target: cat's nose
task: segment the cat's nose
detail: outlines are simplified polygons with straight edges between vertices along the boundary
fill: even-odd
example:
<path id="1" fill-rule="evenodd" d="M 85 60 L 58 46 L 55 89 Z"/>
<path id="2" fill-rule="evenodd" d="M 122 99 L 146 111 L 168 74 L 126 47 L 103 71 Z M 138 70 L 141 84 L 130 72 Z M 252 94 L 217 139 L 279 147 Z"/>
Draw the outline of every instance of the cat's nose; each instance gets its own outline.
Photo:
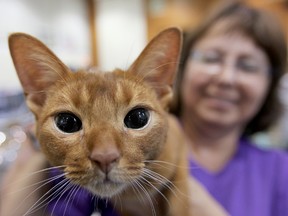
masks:
<path id="1" fill-rule="evenodd" d="M 104 173 L 108 174 L 118 161 L 120 157 L 120 154 L 118 150 L 114 149 L 113 150 L 105 152 L 103 152 L 93 151 L 90 156 L 90 157 L 98 166 Z"/>

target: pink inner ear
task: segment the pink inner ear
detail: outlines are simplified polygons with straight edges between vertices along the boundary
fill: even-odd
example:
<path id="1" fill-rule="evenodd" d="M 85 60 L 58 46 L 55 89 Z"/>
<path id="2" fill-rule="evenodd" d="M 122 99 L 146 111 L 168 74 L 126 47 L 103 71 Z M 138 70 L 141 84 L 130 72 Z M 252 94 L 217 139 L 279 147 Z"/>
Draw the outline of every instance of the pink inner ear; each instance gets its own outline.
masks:
<path id="1" fill-rule="evenodd" d="M 29 102 L 32 102 L 31 106 L 32 105 L 34 105 L 32 104 L 39 106 L 39 107 L 43 106 L 46 99 L 46 94 L 44 93 L 39 92 L 37 93 L 33 93 L 27 94 L 26 98 L 27 104 L 28 102 L 28 107 L 31 109 L 30 105 L 29 107 Z"/>
<path id="2" fill-rule="evenodd" d="M 29 35 L 20 33 L 15 33 L 17 34 L 12 34 L 9 38 L 9 46 L 12 58 L 19 78 L 22 85 L 27 98 L 27 104 L 34 113 L 37 106 L 37 109 L 43 105 L 46 98 L 45 91 L 52 85 L 54 85 L 57 80 L 67 78 L 69 74 L 69 71 L 65 65 L 41 42 L 35 38 Z"/>
<path id="3" fill-rule="evenodd" d="M 171 89 L 177 69 L 178 69 L 180 53 L 182 44 L 182 35 L 179 29 L 175 28 L 171 28 L 163 31 L 154 38 L 152 40 L 146 47 L 130 68 L 129 72 L 144 80 L 149 83 L 154 88 L 160 99 L 168 94 L 171 94 Z"/>
<path id="4" fill-rule="evenodd" d="M 182 43 L 182 36 L 180 31 L 176 28 L 171 28 L 163 31 L 154 38 L 152 40 L 146 47 L 130 68 L 130 71 L 138 76 L 140 76 L 148 81 L 151 80 L 160 84 L 172 85 L 174 77 L 178 67 L 180 54 Z"/>

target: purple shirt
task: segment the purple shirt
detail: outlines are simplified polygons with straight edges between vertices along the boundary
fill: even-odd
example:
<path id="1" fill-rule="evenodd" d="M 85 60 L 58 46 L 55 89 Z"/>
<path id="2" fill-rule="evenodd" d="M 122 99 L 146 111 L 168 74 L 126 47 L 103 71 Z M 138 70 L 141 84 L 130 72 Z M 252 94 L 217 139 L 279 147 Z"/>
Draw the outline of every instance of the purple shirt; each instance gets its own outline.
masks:
<path id="1" fill-rule="evenodd" d="M 264 150 L 257 147 L 246 141 L 242 140 L 235 155 L 223 169 L 216 173 L 211 173 L 204 169 L 192 160 L 190 160 L 191 174 L 203 184 L 214 198 L 233 216 L 288 216 L 288 156 L 286 153 L 274 150 Z M 101 216 L 117 216 L 110 204 L 93 196 L 87 191 L 83 189 L 78 190 L 68 189 L 63 196 L 54 197 L 48 206 L 49 213 L 53 212 L 52 216 L 90 216 L 95 209 L 103 214 Z M 55 184 L 59 183 L 62 179 L 59 179 Z M 58 175 L 54 171 L 53 176 Z"/>
<path id="2" fill-rule="evenodd" d="M 285 152 L 281 152 L 276 150 L 264 150 L 257 147 L 247 141 L 242 140 L 235 155 L 223 169 L 216 173 L 212 173 L 204 169 L 191 160 L 190 161 L 191 172 L 193 176 L 201 182 L 215 199 L 233 216 L 288 216 L 288 156 Z"/>

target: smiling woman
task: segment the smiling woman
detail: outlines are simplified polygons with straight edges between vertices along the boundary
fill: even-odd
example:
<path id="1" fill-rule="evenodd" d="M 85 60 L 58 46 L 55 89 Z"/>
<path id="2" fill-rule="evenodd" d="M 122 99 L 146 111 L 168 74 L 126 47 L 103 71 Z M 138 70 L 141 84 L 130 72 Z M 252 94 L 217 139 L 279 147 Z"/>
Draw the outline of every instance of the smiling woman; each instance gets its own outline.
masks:
<path id="1" fill-rule="evenodd" d="M 264 52 L 258 47 L 254 43 L 250 38 L 237 32 L 229 33 L 219 33 L 219 29 L 216 28 L 223 23 L 218 23 L 191 49 L 192 53 L 196 52 L 187 62 L 185 69 L 182 86 L 183 108 L 182 115 L 190 115 L 191 111 L 195 113 L 193 121 L 198 121 L 200 118 L 211 123 L 226 125 L 228 129 L 232 129 L 232 125 L 239 128 L 236 130 L 242 130 L 242 121 L 246 122 L 257 112 L 260 105 L 263 101 L 270 82 L 268 58 Z M 229 47 L 225 44 L 230 44 Z"/>
<path id="2" fill-rule="evenodd" d="M 176 97 L 172 108 L 172 112 L 179 116 L 182 109 L 181 90 L 182 81 L 185 74 L 186 68 L 193 66 L 194 67 L 198 66 L 198 71 L 203 66 L 206 68 L 201 72 L 210 73 L 214 73 L 219 72 L 224 73 L 222 69 L 229 70 L 234 66 L 236 70 L 230 74 L 234 74 L 238 81 L 246 77 L 250 76 L 250 78 L 257 77 L 255 73 L 263 73 L 263 77 L 259 74 L 261 79 L 265 78 L 264 74 L 268 73 L 270 83 L 267 94 L 260 109 L 248 123 L 245 127 L 244 134 L 250 134 L 267 129 L 277 118 L 281 110 L 281 105 L 277 97 L 277 93 L 276 89 L 279 81 L 286 68 L 286 58 L 287 54 L 285 36 L 279 24 L 271 14 L 247 7 L 239 6 L 239 3 L 229 5 L 222 10 L 220 9 L 197 29 L 187 33 L 181 60 L 180 69 L 176 83 Z M 241 49 L 237 57 L 236 49 Z M 236 42 L 240 40 L 245 41 L 240 43 Z M 254 53 L 249 51 L 255 49 Z M 230 51 L 230 47 L 235 50 Z M 250 82 L 255 84 L 255 80 Z M 261 83 L 257 81 L 257 86 Z M 255 51 L 258 55 L 254 56 Z M 230 53 L 234 55 L 230 57 Z"/>
<path id="3" fill-rule="evenodd" d="M 288 179 L 288 156 L 283 152 L 259 149 L 248 138 L 256 132 L 265 130 L 275 122 L 280 113 L 281 107 L 277 95 L 277 90 L 280 77 L 285 73 L 287 55 L 286 44 L 283 32 L 274 18 L 263 11 L 255 9 L 236 1 L 219 10 L 196 30 L 186 34 L 186 38 L 183 48 L 181 64 L 176 83 L 174 103 L 172 105 L 172 112 L 178 116 L 186 135 L 186 142 L 190 147 L 190 166 L 195 168 L 190 172 L 207 190 L 210 194 L 230 215 L 236 216 L 251 215 L 272 216 L 288 215 L 288 191 L 286 186 Z M 209 204 L 202 208 L 210 209 Z"/>

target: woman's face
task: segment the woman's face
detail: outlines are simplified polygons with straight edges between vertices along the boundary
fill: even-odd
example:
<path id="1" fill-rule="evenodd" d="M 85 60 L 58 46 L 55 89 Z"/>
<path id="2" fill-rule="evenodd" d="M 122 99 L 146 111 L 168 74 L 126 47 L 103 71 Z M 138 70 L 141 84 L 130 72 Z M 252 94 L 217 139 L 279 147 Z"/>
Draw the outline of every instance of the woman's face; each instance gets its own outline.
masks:
<path id="1" fill-rule="evenodd" d="M 248 37 L 236 32 L 228 33 L 222 33 L 210 31 L 206 36 L 199 40 L 192 49 L 185 68 L 181 91 L 183 103 L 183 112 L 187 114 L 196 121 L 205 122 L 209 124 L 225 126 L 229 128 L 236 127 L 242 128 L 257 112 L 260 108 L 266 95 L 270 83 L 269 68 L 269 62 L 265 53 Z"/>

